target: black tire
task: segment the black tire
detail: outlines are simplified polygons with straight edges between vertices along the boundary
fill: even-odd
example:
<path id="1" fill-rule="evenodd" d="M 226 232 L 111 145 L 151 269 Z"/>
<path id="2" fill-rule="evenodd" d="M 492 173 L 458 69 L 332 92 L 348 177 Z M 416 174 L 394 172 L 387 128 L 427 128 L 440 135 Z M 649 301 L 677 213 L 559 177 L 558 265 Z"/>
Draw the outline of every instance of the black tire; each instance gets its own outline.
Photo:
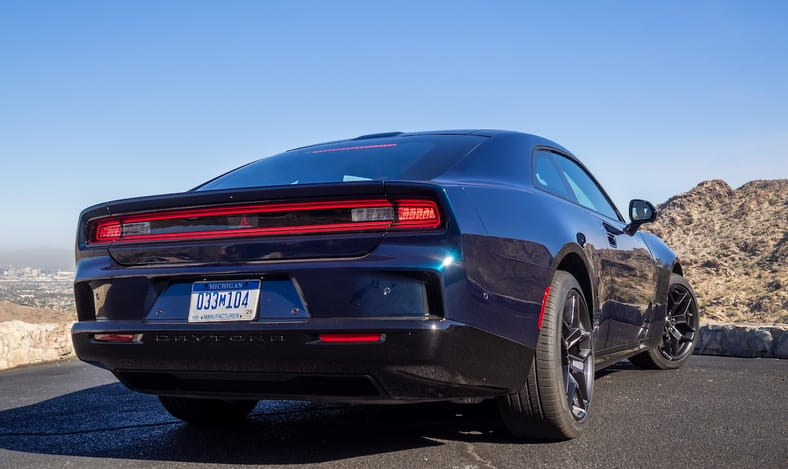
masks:
<path id="1" fill-rule="evenodd" d="M 698 339 L 699 322 L 698 305 L 694 292 L 688 282 L 679 274 L 671 274 L 666 305 L 666 319 L 659 345 L 634 356 L 628 360 L 642 368 L 655 369 L 676 369 L 682 366 L 689 359 L 693 352 Z"/>
<path id="2" fill-rule="evenodd" d="M 572 275 L 563 271 L 557 271 L 551 284 L 534 358 L 530 364 L 526 383 L 520 391 L 498 398 L 499 410 L 505 427 L 514 437 L 543 440 L 565 440 L 577 437 L 584 427 L 593 391 L 594 365 L 590 315 L 581 287 Z"/>
<path id="3" fill-rule="evenodd" d="M 254 408 L 258 401 L 254 400 L 230 400 L 212 399 L 159 396 L 159 400 L 168 413 L 179 419 L 190 423 L 203 424 L 225 423 L 243 420 Z"/>

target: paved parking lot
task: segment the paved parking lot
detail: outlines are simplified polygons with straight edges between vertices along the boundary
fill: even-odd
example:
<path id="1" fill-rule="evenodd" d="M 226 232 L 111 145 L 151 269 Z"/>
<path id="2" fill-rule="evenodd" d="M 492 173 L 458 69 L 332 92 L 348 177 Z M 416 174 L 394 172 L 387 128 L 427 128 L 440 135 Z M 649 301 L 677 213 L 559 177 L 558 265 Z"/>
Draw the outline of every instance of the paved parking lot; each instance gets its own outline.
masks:
<path id="1" fill-rule="evenodd" d="M 157 468 L 214 466 L 233 467 L 267 466 L 348 468 L 355 467 L 445 467 L 450 468 L 519 467 L 784 467 L 788 457 L 788 360 L 748 359 L 696 356 L 682 370 L 667 372 L 644 371 L 624 363 L 598 374 L 589 430 L 577 440 L 559 443 L 515 442 L 500 430 L 492 406 L 445 404 L 394 406 L 352 406 L 295 402 L 261 402 L 246 423 L 237 427 L 201 428 L 182 424 L 161 410 L 155 397 L 129 392 L 109 374 L 75 360 L 9 371 L 0 374 L 0 467 L 134 467 Z"/>

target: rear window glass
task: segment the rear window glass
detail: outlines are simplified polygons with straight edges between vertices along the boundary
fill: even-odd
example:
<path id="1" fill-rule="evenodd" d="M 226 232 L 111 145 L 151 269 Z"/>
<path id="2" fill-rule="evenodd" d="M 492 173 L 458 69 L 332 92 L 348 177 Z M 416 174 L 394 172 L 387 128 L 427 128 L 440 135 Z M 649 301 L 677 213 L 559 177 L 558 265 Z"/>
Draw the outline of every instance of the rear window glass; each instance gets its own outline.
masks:
<path id="1" fill-rule="evenodd" d="M 354 140 L 299 149 L 264 158 L 237 169 L 208 182 L 196 189 L 201 191 L 208 190 L 269 186 L 374 180 L 429 180 L 438 177 L 483 141 L 486 137 L 461 135 L 431 135 L 384 139 Z"/>

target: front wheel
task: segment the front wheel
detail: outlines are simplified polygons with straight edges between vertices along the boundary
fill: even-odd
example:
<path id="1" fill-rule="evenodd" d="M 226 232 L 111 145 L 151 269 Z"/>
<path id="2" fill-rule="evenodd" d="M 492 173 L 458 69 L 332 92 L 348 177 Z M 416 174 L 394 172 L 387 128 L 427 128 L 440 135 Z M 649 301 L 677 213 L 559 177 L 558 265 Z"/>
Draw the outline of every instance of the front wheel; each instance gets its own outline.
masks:
<path id="1" fill-rule="evenodd" d="M 590 315 L 581 287 L 575 278 L 567 272 L 557 271 L 551 285 L 545 306 L 543 320 L 534 357 L 530 364 L 526 383 L 521 390 L 498 399 L 500 413 L 505 426 L 514 437 L 546 440 L 564 440 L 577 437 L 584 425 L 593 393 L 594 375 L 594 362 Z"/>
<path id="2" fill-rule="evenodd" d="M 671 274 L 666 307 L 666 318 L 659 346 L 650 349 L 630 358 L 631 362 L 643 368 L 658 369 L 675 369 L 681 367 L 693 353 L 698 337 L 699 323 L 698 304 L 694 293 L 688 282 L 681 276 L 677 274 Z"/>
<path id="3" fill-rule="evenodd" d="M 242 420 L 254 409 L 258 401 L 254 400 L 229 400 L 160 396 L 159 400 L 165 409 L 173 416 L 181 420 L 191 423 L 202 424 L 225 423 Z"/>

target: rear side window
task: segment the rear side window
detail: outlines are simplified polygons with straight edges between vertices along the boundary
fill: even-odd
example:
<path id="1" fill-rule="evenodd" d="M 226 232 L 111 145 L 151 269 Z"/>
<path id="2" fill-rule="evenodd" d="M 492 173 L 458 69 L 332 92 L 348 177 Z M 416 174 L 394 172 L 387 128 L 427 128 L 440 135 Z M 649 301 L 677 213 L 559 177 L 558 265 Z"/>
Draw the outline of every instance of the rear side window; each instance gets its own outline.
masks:
<path id="1" fill-rule="evenodd" d="M 267 157 L 237 169 L 208 182 L 196 189 L 201 191 L 208 190 L 286 185 L 377 180 L 430 180 L 439 176 L 484 141 L 485 137 L 461 135 L 429 135 L 383 139 L 354 140 L 303 148 Z"/>
<path id="2" fill-rule="evenodd" d="M 553 159 L 553 153 L 543 150 L 539 150 L 534 153 L 533 170 L 533 181 L 536 186 L 546 191 L 570 200 L 574 199 L 561 174 Z"/>
<path id="3" fill-rule="evenodd" d="M 533 171 L 532 175 L 533 183 L 536 187 L 559 196 L 602 214 L 613 219 L 620 220 L 618 213 L 602 189 L 585 169 L 572 160 L 560 154 L 546 150 L 537 150 L 533 156 Z"/>
<path id="4" fill-rule="evenodd" d="M 619 220 L 620 219 L 616 210 L 603 191 L 587 172 L 573 161 L 560 155 L 556 155 L 555 159 L 579 204 L 613 219 Z"/>

